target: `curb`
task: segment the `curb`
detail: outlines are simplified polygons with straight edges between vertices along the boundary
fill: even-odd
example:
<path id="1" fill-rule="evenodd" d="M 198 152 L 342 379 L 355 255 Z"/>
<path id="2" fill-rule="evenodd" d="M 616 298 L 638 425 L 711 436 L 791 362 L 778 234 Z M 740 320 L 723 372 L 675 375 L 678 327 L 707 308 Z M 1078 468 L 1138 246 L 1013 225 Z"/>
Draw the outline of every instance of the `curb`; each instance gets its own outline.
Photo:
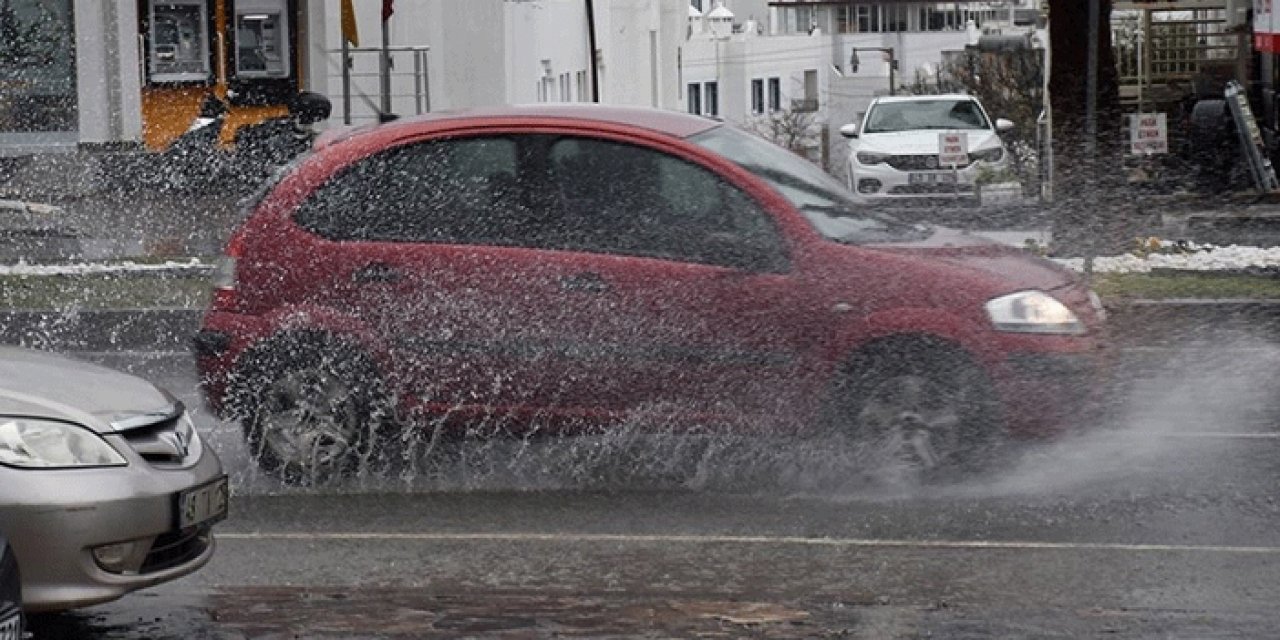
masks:
<path id="1" fill-rule="evenodd" d="M 34 348 L 63 351 L 186 351 L 204 313 L 204 309 L 114 309 L 110 310 L 79 310 L 61 311 L 21 310 L 0 312 L 0 342 Z"/>
<path id="2" fill-rule="evenodd" d="M 73 351 L 187 351 L 204 313 L 203 309 L 170 308 L 54 311 L 30 310 L 0 311 L 0 342 L 48 350 Z M 1170 300 L 1130 300 L 1108 304 L 1108 332 L 1117 343 L 1127 346 L 1158 346 L 1171 347 L 1190 342 L 1202 342 L 1226 331 L 1246 333 L 1271 332 L 1280 334 L 1280 300 L 1228 299 L 1224 300 L 1174 299 Z"/>

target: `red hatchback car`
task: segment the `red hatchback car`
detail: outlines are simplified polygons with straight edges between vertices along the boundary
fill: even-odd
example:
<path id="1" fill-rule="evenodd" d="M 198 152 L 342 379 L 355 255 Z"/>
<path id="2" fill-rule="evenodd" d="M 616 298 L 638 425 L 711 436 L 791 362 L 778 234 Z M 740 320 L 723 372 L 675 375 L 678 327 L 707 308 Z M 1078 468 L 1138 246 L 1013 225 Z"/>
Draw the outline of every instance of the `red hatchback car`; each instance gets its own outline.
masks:
<path id="1" fill-rule="evenodd" d="M 562 105 L 435 114 L 330 136 L 268 184 L 229 243 L 214 298 L 195 343 L 204 391 L 216 410 L 239 419 L 259 466 L 289 482 L 346 471 L 374 448 L 384 427 L 461 430 L 478 421 L 499 421 L 509 429 L 596 430 L 632 416 L 661 414 L 677 424 L 843 431 L 927 467 L 966 463 L 998 439 L 1054 432 L 1080 412 L 1099 382 L 1101 314 L 1097 298 L 1070 272 L 1048 261 L 962 233 L 908 224 L 863 209 L 837 180 L 791 153 L 724 123 L 673 112 L 588 105 Z"/>

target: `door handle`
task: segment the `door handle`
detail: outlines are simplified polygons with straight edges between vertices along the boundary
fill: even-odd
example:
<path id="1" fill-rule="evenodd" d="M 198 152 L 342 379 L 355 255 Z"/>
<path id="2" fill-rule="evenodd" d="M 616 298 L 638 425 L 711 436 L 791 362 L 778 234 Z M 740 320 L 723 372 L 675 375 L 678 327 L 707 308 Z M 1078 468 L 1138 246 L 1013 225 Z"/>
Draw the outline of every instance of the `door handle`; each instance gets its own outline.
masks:
<path id="1" fill-rule="evenodd" d="M 391 265 L 383 263 L 373 263 L 363 266 L 352 273 L 352 281 L 361 284 L 386 284 L 398 282 L 403 279 L 403 271 Z"/>
<path id="2" fill-rule="evenodd" d="M 610 286 L 598 273 L 586 272 L 568 276 L 565 276 L 560 279 L 560 285 L 563 290 L 570 291 L 579 291 L 591 293 L 602 293 L 609 290 Z"/>

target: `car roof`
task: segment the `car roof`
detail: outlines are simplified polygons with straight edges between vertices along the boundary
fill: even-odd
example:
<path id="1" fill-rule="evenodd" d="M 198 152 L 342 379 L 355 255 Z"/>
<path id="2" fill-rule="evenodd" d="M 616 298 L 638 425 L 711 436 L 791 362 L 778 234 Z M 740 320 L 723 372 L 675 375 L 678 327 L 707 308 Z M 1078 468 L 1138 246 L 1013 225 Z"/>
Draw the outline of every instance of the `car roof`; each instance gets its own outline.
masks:
<path id="1" fill-rule="evenodd" d="M 609 106 L 590 103 L 552 103 L 548 104 L 499 106 L 452 111 L 444 111 L 397 119 L 386 123 L 328 130 L 318 137 L 313 148 L 317 150 L 336 143 L 375 132 L 389 132 L 418 129 L 426 125 L 460 120 L 482 125 L 485 121 L 509 123 L 514 120 L 528 120 L 542 122 L 561 120 L 582 123 L 601 123 L 636 127 L 680 138 L 684 138 L 721 125 L 720 121 L 681 112 L 644 107 Z"/>
<path id="2" fill-rule="evenodd" d="M 947 94 L 925 95 L 893 96 L 883 96 L 876 98 L 875 102 L 882 103 L 905 102 L 915 102 L 937 100 L 961 100 L 965 99 L 977 101 L 976 97 L 969 94 L 959 93 L 951 93 Z"/>

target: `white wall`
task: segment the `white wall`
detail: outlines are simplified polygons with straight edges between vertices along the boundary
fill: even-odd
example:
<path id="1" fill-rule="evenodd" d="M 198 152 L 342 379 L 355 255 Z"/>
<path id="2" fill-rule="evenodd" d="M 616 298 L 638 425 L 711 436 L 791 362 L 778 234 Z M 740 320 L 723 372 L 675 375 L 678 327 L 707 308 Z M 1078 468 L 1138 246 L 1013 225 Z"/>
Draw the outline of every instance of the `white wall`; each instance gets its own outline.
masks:
<path id="1" fill-rule="evenodd" d="M 141 80 L 138 66 L 137 21 L 136 4 L 126 2 L 114 3 L 91 0 L 76 0 L 73 7 L 75 18 L 76 75 L 79 142 L 89 144 L 119 142 L 136 142 L 141 140 Z"/>
<path id="2" fill-rule="evenodd" d="M 562 99 L 561 82 L 566 82 L 570 101 L 588 101 L 591 96 L 589 40 L 585 3 L 580 0 L 531 0 L 522 2 L 437 0 L 399 1 L 390 23 L 391 46 L 429 46 L 430 110 L 459 109 L 487 105 L 533 103 L 543 100 L 539 82 L 548 78 L 548 96 L 552 102 Z M 677 53 L 684 37 L 687 0 L 597 0 L 595 7 L 600 65 L 601 102 L 678 108 Z M 323 16 L 307 16 L 313 32 L 311 50 L 323 54 L 309 65 L 314 74 L 310 89 L 330 95 L 335 107 L 332 123 L 342 123 L 341 72 L 336 51 L 341 47 L 339 0 L 323 0 Z M 403 115 L 416 113 L 410 54 L 396 53 L 393 111 Z M 353 94 L 364 93 L 376 104 L 379 98 L 377 54 L 357 54 L 353 77 Z M 361 48 L 380 47 L 380 2 L 355 2 Z M 357 122 L 371 120 L 376 113 L 358 97 L 353 99 L 352 112 Z"/>

